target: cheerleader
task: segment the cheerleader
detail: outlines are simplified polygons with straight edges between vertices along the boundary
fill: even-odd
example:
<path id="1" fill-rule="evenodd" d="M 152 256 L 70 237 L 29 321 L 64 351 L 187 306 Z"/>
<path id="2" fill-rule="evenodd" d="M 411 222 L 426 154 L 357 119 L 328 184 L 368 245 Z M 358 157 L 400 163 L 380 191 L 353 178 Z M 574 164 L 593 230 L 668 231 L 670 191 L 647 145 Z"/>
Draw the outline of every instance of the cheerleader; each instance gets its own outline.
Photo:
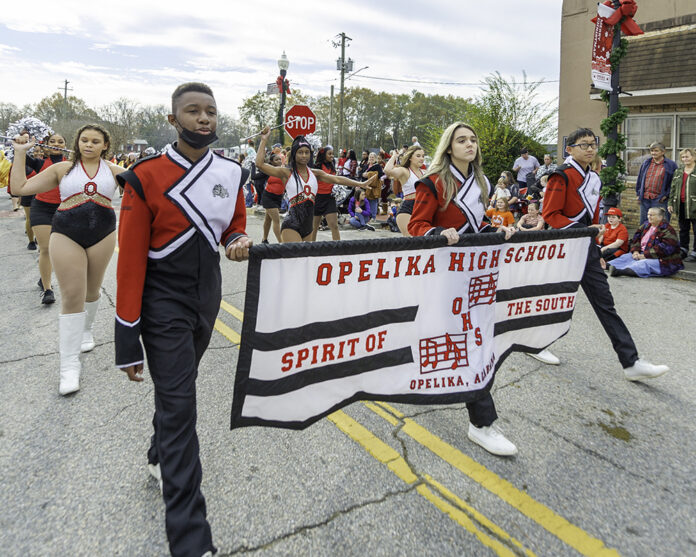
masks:
<path id="1" fill-rule="evenodd" d="M 407 231 L 413 236 L 442 235 L 446 237 L 448 245 L 456 244 L 461 234 L 501 231 L 508 240 L 515 230 L 504 225 L 495 230 L 483 220 L 491 192 L 491 187 L 482 170 L 482 157 L 476 133 L 470 126 L 462 122 L 457 122 L 448 127 L 442 135 L 430 168 L 424 178 L 415 183 L 415 200 Z M 517 448 L 493 424 L 498 417 L 490 391 L 480 392 L 480 398 L 466 404 L 470 419 L 468 438 L 494 455 L 509 456 L 517 454 Z M 412 162 L 409 171 L 413 170 Z"/>
<path id="2" fill-rule="evenodd" d="M 347 178 L 328 174 L 321 169 L 311 168 L 312 162 L 312 151 L 311 146 L 304 136 L 297 136 L 293 142 L 289 158 L 289 167 L 275 167 L 264 162 L 264 155 L 268 138 L 270 134 L 270 129 L 267 125 L 261 135 L 261 142 L 256 157 L 256 165 L 258 169 L 272 177 L 274 176 L 282 180 L 288 195 L 290 208 L 281 226 L 281 242 L 286 243 L 291 242 L 312 241 L 314 210 L 314 202 L 318 189 L 317 177 L 326 183 L 345 185 L 351 187 L 359 187 L 361 183 Z M 372 177 L 366 184 L 371 184 L 376 177 Z"/>
<path id="3" fill-rule="evenodd" d="M 391 156 L 384 169 L 386 175 L 402 184 L 402 189 L 404 198 L 396 218 L 397 225 L 403 236 L 407 237 L 411 236 L 408 227 L 413 210 L 416 193 L 415 185 L 417 181 L 423 177 L 424 173 L 422 169 L 424 163 L 425 153 L 423 149 L 420 145 L 412 145 L 405 153 L 402 157 L 402 161 L 397 167 L 397 157 L 395 151 Z"/>
<path id="4" fill-rule="evenodd" d="M 26 152 L 35 144 L 18 135 L 14 141 L 15 159 L 11 177 L 17 193 L 23 195 L 41 194 L 57 188 L 60 201 L 52 221 L 52 229 L 49 242 L 50 258 L 61 286 L 62 312 L 59 319 L 60 373 L 59 394 L 64 395 L 78 391 L 81 368 L 79 357 L 81 351 L 91 351 L 94 347 L 92 328 L 99 302 L 102 281 L 115 247 L 116 217 L 111 204 L 116 188 L 115 176 L 125 170 L 104 160 L 109 147 L 109 133 L 99 125 L 86 125 L 78 130 L 74 148 L 74 160 L 70 162 L 57 162 L 27 181 L 24 171 Z"/>
<path id="5" fill-rule="evenodd" d="M 31 203 L 34 197 L 32 194 L 28 196 L 21 196 L 20 202 L 25 214 L 25 233 L 29 241 L 27 247 L 28 250 L 35 251 L 37 247 L 35 235 L 31 224 L 30 211 Z M 41 147 L 37 145 L 32 152 L 32 157 L 42 159 L 44 155 Z M 31 167 L 27 165 L 25 171 L 27 179 L 33 177 L 36 173 Z"/>
<path id="6" fill-rule="evenodd" d="M 332 193 L 333 184 L 318 179 L 318 192 L 315 200 L 312 241 L 316 240 L 317 233 L 323 217 L 325 218 L 332 235 L 332 240 L 336 241 L 340 241 L 340 234 L 338 224 L 338 211 L 335 198 Z M 333 150 L 331 145 L 319 150 L 314 167 L 328 174 L 336 175 Z"/>
<path id="7" fill-rule="evenodd" d="M 39 258 L 38 262 L 40 277 L 38 285 L 41 289 L 41 304 L 52 304 L 56 301 L 52 286 L 52 265 L 50 257 L 50 237 L 53 217 L 61 202 L 60 194 L 57 187 L 47 191 L 43 190 L 36 195 L 22 197 L 31 197 L 29 213 L 29 218 L 34 236 L 39 248 Z M 66 160 L 59 149 L 65 149 L 66 142 L 63 136 L 59 134 L 51 134 L 45 142 L 43 152 L 45 158 L 32 157 L 26 156 L 27 169 L 31 169 L 37 174 L 44 171 L 52 165 Z"/>
<path id="8" fill-rule="evenodd" d="M 266 176 L 267 180 L 262 195 L 261 203 L 265 211 L 265 216 L 263 226 L 263 234 L 262 243 L 268 243 L 268 237 L 272 226 L 274 235 L 279 243 L 281 241 L 280 218 L 279 212 L 281 207 L 285 187 L 283 182 L 280 178 L 273 176 L 268 176 L 260 170 L 257 172 Z M 282 167 L 282 156 L 274 150 L 269 157 L 269 161 L 273 167 Z"/>

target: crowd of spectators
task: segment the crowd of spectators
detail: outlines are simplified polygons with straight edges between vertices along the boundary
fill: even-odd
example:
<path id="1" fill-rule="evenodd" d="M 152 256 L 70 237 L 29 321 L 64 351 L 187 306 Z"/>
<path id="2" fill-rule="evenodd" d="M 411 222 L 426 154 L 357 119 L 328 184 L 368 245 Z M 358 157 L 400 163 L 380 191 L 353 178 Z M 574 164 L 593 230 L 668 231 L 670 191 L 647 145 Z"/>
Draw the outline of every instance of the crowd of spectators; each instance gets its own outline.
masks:
<path id="1" fill-rule="evenodd" d="M 631 240 L 623 220 L 623 213 L 619 207 L 604 207 L 603 215 L 604 225 L 600 228 L 597 239 L 604 261 L 612 264 L 608 268 L 615 276 L 630 275 L 642 276 L 670 274 L 681 268 L 681 261 L 696 261 L 696 151 L 687 148 L 680 153 L 681 166 L 668 158 L 663 144 L 656 142 L 650 145 L 650 156 L 642 163 L 635 186 L 641 225 Z M 343 149 L 338 152 L 334 164 L 335 173 L 363 182 L 376 173 L 379 180 L 370 187 L 347 192 L 345 188 L 335 185 L 334 195 L 337 199 L 338 221 L 359 230 L 374 230 L 377 226 L 399 233 L 396 219 L 403 196 L 398 180 L 391 179 L 383 170 L 390 157 L 396 157 L 397 165 L 409 146 L 404 144 L 401 149 L 387 152 L 382 149 L 361 150 Z M 563 161 L 555 162 L 551 154 L 544 154 L 543 164 L 524 147 L 508 170 L 502 172 L 496 181 L 487 214 L 493 226 L 514 226 L 520 230 L 543 230 L 546 226 L 541 215 L 545 187 L 549 177 Z M 267 176 L 254 172 L 251 163 L 256 154 L 251 139 L 246 151 L 240 154 L 240 162 L 252 170 L 251 179 L 247 186 L 247 206 L 259 203 Z M 289 150 L 275 143 L 267 160 L 283 165 Z M 670 224 L 670 216 L 675 213 L 679 222 L 679 235 Z M 591 169 L 598 172 L 602 167 L 602 158 L 597 155 Z M 329 229 L 326 219 L 320 217 L 319 230 Z M 417 137 L 412 137 L 412 145 L 420 145 Z M 283 204 L 280 214 L 287 208 Z M 693 238 L 690 245 L 690 232 Z"/>

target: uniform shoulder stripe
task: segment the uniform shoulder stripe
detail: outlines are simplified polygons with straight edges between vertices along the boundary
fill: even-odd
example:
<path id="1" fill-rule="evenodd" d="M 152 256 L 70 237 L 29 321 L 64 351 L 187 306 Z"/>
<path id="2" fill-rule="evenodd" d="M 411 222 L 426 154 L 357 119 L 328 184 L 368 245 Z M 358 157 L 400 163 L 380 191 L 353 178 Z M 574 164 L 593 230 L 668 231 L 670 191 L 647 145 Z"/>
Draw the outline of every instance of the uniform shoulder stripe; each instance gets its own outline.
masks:
<path id="1" fill-rule="evenodd" d="M 129 184 L 141 199 L 145 200 L 145 196 L 143 187 L 138 177 L 135 172 L 131 169 L 117 175 L 116 179 L 118 183 L 121 187 L 125 188 L 126 184 Z"/>
<path id="2" fill-rule="evenodd" d="M 567 175 L 565 171 L 571 169 L 575 170 L 574 166 L 567 164 L 562 164 L 555 169 L 550 175 L 549 173 L 549 178 L 555 175 L 561 176 L 567 185 L 569 180 Z"/>
<path id="3" fill-rule="evenodd" d="M 430 177 L 425 177 L 415 182 L 415 186 L 416 188 L 419 184 L 426 186 L 431 192 L 436 199 L 437 197 L 437 192 L 436 187 L 434 183 Z"/>
<path id="4" fill-rule="evenodd" d="M 242 166 L 241 165 L 238 161 L 225 156 L 214 151 L 212 151 L 213 156 L 215 156 L 223 160 L 234 164 L 238 166 Z"/>

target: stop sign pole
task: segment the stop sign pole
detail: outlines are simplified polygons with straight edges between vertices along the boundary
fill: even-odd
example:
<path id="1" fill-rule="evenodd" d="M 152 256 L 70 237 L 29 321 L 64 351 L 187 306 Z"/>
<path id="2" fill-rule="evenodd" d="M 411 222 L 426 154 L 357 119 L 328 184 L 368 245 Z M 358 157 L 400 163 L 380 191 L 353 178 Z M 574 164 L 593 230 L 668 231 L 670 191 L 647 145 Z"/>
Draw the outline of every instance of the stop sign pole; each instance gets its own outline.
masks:
<path id="1" fill-rule="evenodd" d="M 304 105 L 295 105 L 289 109 L 285 116 L 285 131 L 294 139 L 300 135 L 307 135 L 315 132 L 316 128 L 316 117 L 310 108 Z"/>

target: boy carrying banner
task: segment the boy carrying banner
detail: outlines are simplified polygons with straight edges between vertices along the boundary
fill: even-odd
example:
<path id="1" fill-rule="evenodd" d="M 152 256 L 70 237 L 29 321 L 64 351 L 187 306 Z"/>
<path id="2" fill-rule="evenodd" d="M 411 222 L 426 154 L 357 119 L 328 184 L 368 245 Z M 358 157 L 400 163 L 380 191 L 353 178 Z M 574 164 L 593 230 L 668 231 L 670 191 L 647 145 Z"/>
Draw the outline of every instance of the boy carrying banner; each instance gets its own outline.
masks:
<path id="1" fill-rule="evenodd" d="M 568 135 L 566 151 L 570 157 L 549 176 L 543 206 L 543 219 L 551 228 L 562 229 L 580 227 L 599 227 L 599 204 L 601 184 L 600 178 L 590 167 L 598 148 L 595 133 L 588 128 L 581 128 Z M 670 370 L 666 365 L 655 365 L 638 357 L 637 349 L 629 331 L 615 309 L 607 278 L 600 264 L 601 253 L 596 243 L 592 242 L 581 284 L 582 288 L 599 320 L 610 339 L 628 380 L 637 381 L 658 377 Z"/>
<path id="2" fill-rule="evenodd" d="M 167 117 L 180 139 L 163 154 L 144 159 L 118 177 L 124 189 L 119 229 L 120 250 L 117 270 L 116 365 L 126 373 L 131 381 L 142 382 L 143 362 L 142 339 L 155 391 L 154 433 L 148 455 L 150 473 L 159 480 L 166 507 L 166 528 L 170 551 L 175 556 L 200 556 L 215 553 L 204 501 L 200 488 L 202 474 L 196 430 L 196 379 L 200 360 L 208 345 L 221 300 L 221 278 L 218 247 L 221 243 L 229 260 L 247 260 L 252 241 L 245 235 L 246 215 L 242 187 L 248 175 L 238 163 L 213 153 L 207 146 L 216 140 L 217 110 L 212 91 L 203 83 L 184 83 L 172 94 L 172 113 Z"/>

